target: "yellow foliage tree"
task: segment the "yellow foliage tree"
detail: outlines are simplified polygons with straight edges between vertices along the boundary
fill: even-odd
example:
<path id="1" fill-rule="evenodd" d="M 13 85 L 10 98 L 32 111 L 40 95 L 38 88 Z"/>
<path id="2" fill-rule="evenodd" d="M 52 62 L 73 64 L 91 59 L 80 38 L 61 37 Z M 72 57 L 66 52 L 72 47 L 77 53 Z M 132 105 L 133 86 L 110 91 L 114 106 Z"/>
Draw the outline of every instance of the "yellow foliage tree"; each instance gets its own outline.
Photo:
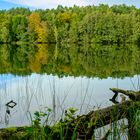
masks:
<path id="1" fill-rule="evenodd" d="M 32 13 L 29 17 L 29 29 L 31 32 L 35 32 L 37 35 L 37 42 L 47 42 L 48 32 L 48 26 L 46 22 L 41 22 L 41 19 L 39 14 L 34 12 L 35 13 Z"/>
<path id="2" fill-rule="evenodd" d="M 29 28 L 32 32 L 32 30 L 36 30 L 37 28 L 38 27 L 39 27 L 41 20 L 40 15 L 37 13 L 34 12 L 30 14 L 29 19 Z"/>
<path id="3" fill-rule="evenodd" d="M 65 12 L 63 13 L 58 13 L 57 18 L 57 20 L 61 23 L 71 22 L 70 21 L 72 17 L 72 14 L 69 12 Z"/>

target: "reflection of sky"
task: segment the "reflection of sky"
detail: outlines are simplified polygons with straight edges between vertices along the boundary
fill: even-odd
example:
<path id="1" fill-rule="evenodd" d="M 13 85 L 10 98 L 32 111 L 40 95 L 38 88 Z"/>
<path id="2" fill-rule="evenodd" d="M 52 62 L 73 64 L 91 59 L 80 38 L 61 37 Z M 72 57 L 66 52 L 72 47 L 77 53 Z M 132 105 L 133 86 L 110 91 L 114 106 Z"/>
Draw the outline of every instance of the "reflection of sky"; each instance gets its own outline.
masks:
<path id="1" fill-rule="evenodd" d="M 139 76 L 134 76 L 133 78 L 115 79 L 109 78 L 105 79 L 91 78 L 89 79 L 85 77 L 78 77 L 76 78 L 72 77 L 68 77 L 58 78 L 57 76 L 47 75 L 32 74 L 31 76 L 23 77 L 17 77 L 10 75 L 4 75 L 0 76 L 1 82 L 4 81 L 5 85 L 5 88 L 0 88 L 0 116 L 4 116 L 5 109 L 4 105 L 11 100 L 17 101 L 17 105 L 12 112 L 12 117 L 10 121 L 10 125 L 19 125 L 28 124 L 27 111 L 31 113 L 40 110 L 45 110 L 45 107 L 53 108 L 53 95 L 55 95 L 56 114 L 61 114 L 64 109 L 71 107 L 79 108 L 79 112 L 84 113 L 90 111 L 88 110 L 96 109 L 99 107 L 105 107 L 111 105 L 111 103 L 109 100 L 114 94 L 108 89 L 111 88 L 116 87 L 124 89 L 131 90 L 140 89 Z"/>
<path id="2" fill-rule="evenodd" d="M 0 88 L 5 88 L 3 87 L 6 83 L 6 85 L 11 83 L 12 82 L 17 82 L 15 81 L 21 77 L 10 74 L 3 74 L 1 75 L 0 76 Z"/>
<path id="3" fill-rule="evenodd" d="M 18 79 L 21 77 L 19 76 L 18 76 L 10 74 L 1 74 L 0 77 L 0 83 L 7 82 L 11 80 Z"/>
<path id="4" fill-rule="evenodd" d="M 2 75 L 0 75 L 0 82 L 1 82 L 15 78 L 15 76 L 11 74 L 5 74 L 7 75 L 4 74 Z"/>

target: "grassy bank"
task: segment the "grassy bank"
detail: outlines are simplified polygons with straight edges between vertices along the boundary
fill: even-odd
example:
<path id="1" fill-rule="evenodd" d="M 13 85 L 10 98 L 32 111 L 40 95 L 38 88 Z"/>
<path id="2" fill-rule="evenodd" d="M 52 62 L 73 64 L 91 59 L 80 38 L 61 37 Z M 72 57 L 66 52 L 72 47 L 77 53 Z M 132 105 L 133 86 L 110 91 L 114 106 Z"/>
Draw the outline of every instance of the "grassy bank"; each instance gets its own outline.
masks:
<path id="1" fill-rule="evenodd" d="M 118 104 L 102 109 L 94 111 L 92 111 L 85 115 L 78 116 L 76 115 L 77 109 L 73 108 L 66 110 L 64 114 L 60 120 L 54 124 L 49 126 L 48 123 L 52 112 L 49 108 L 47 113 L 39 112 L 35 112 L 34 114 L 34 118 L 32 121 L 32 125 L 30 126 L 18 127 L 14 127 L 2 129 L 0 131 L 0 139 L 3 140 L 23 139 L 32 140 L 75 140 L 79 138 L 80 139 L 90 139 L 94 140 L 99 139 L 104 140 L 108 139 L 111 140 L 118 139 L 116 140 L 127 139 L 131 139 L 139 140 L 140 138 L 140 119 L 139 121 L 140 113 L 140 102 L 126 101 L 126 102 Z"/>

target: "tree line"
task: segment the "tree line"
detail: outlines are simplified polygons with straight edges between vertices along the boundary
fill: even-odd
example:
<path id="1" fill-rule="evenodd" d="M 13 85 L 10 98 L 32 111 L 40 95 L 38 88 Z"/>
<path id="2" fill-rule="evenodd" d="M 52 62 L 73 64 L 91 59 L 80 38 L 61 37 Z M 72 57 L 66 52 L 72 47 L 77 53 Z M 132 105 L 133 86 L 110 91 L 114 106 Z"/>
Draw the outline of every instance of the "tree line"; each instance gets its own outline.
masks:
<path id="1" fill-rule="evenodd" d="M 140 42 L 140 9 L 133 6 L 119 5 L 114 5 L 110 7 L 107 5 L 101 4 L 98 6 L 85 6 L 81 7 L 77 6 L 69 7 L 64 7 L 60 5 L 55 9 L 49 9 L 43 10 L 39 9 L 32 11 L 30 9 L 22 8 L 13 8 L 9 10 L 0 10 L 0 43 L 19 42 L 36 42 L 40 43 L 53 42 L 53 43 L 58 42 L 94 42 L 109 43 L 136 42 Z"/>

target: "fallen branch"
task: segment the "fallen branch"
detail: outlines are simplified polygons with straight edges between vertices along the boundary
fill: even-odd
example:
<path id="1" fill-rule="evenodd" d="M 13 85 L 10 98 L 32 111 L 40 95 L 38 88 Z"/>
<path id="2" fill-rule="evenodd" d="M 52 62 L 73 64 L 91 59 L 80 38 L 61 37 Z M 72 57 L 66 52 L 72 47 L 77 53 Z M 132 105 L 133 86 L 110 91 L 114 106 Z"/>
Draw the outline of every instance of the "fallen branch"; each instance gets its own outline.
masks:
<path id="1" fill-rule="evenodd" d="M 136 101 L 140 101 L 140 91 L 135 92 L 135 91 L 130 90 L 126 90 L 115 88 L 110 88 L 110 90 L 112 90 L 115 94 L 120 93 L 121 93 L 129 97 L 131 100 Z"/>
<path id="2" fill-rule="evenodd" d="M 128 114 L 128 111 L 130 106 L 133 107 L 137 106 L 137 104 L 136 102 L 128 101 L 124 101 L 126 102 L 115 104 L 117 105 L 110 106 L 106 108 L 101 109 L 94 111 L 89 112 L 87 115 L 83 115 L 78 117 L 75 119 L 71 121 L 66 124 L 65 123 L 64 130 L 65 128 L 69 129 L 67 131 L 73 132 L 74 128 L 76 128 L 76 132 L 78 132 L 80 138 L 80 134 L 85 135 L 85 138 L 91 138 L 93 136 L 94 132 L 94 130 L 100 127 L 102 127 L 108 124 L 110 124 L 121 119 L 127 118 Z"/>
<path id="3" fill-rule="evenodd" d="M 91 138 L 94 132 L 94 129 L 101 127 L 119 120 L 124 118 L 128 118 L 129 115 L 128 114 L 130 107 L 135 109 L 137 106 L 138 105 L 136 101 L 140 101 L 140 94 L 139 90 L 138 92 L 126 90 L 119 89 L 114 88 L 110 89 L 117 95 L 113 96 L 113 100 L 115 101 L 116 96 L 117 98 L 118 93 L 121 93 L 127 95 L 131 100 L 126 101 L 119 103 L 117 101 L 117 104 L 101 109 L 94 111 L 89 112 L 87 115 L 83 115 L 78 117 L 75 119 L 71 121 L 67 124 L 67 128 L 71 131 L 73 131 L 73 128 L 76 128 L 77 132 L 82 134 L 85 133 L 85 136 L 89 136 Z M 134 101 L 136 102 L 133 102 Z"/>

